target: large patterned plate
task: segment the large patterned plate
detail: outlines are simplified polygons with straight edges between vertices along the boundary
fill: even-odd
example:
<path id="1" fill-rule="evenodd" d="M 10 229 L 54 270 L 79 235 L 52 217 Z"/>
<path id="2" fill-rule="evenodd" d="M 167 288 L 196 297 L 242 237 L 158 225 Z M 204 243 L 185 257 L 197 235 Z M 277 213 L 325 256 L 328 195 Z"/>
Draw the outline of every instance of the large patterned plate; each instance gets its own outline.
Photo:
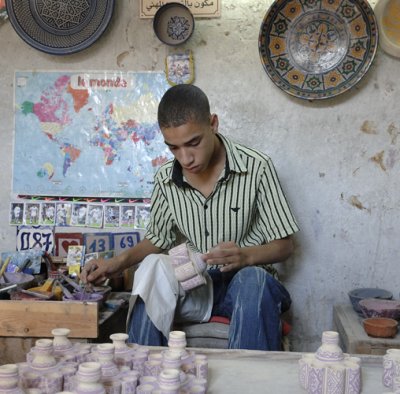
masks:
<path id="1" fill-rule="evenodd" d="M 113 13 L 114 5 L 114 0 L 6 0 L 7 11 L 12 25 L 21 38 L 31 46 L 44 52 L 57 55 L 64 55 L 77 52 L 91 45 L 102 35 L 109 23 Z"/>
<path id="2" fill-rule="evenodd" d="M 275 84 L 290 95 L 306 99 L 323 99 L 335 96 L 353 87 L 367 72 L 372 62 L 376 52 L 378 41 L 378 30 L 376 21 L 373 11 L 367 2 L 363 0 L 276 0 L 269 9 L 262 23 L 259 36 L 259 50 L 262 63 L 266 72 Z"/>

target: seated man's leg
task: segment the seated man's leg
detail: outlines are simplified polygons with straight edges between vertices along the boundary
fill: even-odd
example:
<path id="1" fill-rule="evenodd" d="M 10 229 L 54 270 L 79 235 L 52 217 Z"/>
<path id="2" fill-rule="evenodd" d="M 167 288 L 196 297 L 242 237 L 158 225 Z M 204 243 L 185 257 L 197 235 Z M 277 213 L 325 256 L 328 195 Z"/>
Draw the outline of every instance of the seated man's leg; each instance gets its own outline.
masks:
<path id="1" fill-rule="evenodd" d="M 246 267 L 235 274 L 230 283 L 223 303 L 227 313 L 231 313 L 231 321 L 229 333 L 229 340 L 228 347 L 235 349 L 277 350 L 281 350 L 281 327 L 280 316 L 282 311 L 288 309 L 291 301 L 289 294 L 282 284 L 274 278 L 262 268 L 258 267 Z"/>
<path id="2" fill-rule="evenodd" d="M 148 316 L 145 309 L 145 305 L 142 299 L 138 297 L 135 304 L 131 314 L 128 327 L 129 343 L 136 343 L 141 345 L 150 346 L 166 346 L 168 341 L 164 336 L 154 325 Z"/>

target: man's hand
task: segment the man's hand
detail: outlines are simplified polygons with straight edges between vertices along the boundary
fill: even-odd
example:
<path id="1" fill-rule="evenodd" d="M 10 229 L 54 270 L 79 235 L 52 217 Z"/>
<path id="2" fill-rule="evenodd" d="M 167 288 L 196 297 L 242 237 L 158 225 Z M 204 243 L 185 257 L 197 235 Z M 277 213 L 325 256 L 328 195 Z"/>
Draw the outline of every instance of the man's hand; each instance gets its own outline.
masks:
<path id="1" fill-rule="evenodd" d="M 113 259 L 106 260 L 102 259 L 94 259 L 86 263 L 81 273 L 81 282 L 86 283 L 100 284 L 105 281 L 105 280 L 114 276 L 118 273 L 117 267 Z"/>
<path id="2" fill-rule="evenodd" d="M 206 263 L 211 265 L 215 264 L 221 266 L 220 270 L 223 272 L 238 270 L 246 266 L 249 266 L 261 264 L 272 264 L 284 261 L 291 255 L 294 247 L 292 237 L 290 236 L 280 239 L 274 240 L 266 244 L 252 246 L 240 248 L 239 246 L 232 241 L 220 243 L 203 256 Z"/>
<path id="3" fill-rule="evenodd" d="M 203 256 L 203 257 L 207 264 L 212 265 L 220 265 L 220 271 L 223 272 L 236 271 L 248 265 L 247 258 L 245 254 L 243 249 L 233 242 L 231 241 L 229 242 L 224 242 L 220 243 Z"/>

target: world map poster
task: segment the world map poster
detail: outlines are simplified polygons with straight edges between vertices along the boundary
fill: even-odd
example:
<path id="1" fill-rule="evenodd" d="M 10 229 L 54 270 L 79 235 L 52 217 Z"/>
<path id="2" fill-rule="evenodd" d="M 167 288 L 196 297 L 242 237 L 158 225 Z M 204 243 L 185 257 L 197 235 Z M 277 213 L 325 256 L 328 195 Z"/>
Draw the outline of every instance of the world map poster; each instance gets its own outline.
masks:
<path id="1" fill-rule="evenodd" d="M 28 72 L 17 71 L 15 75 L 15 128 L 13 170 L 13 193 L 20 195 L 41 195 L 48 196 L 149 198 L 153 187 L 153 177 L 159 166 L 172 157 L 164 142 L 157 121 L 157 110 L 160 99 L 169 86 L 162 72 Z"/>

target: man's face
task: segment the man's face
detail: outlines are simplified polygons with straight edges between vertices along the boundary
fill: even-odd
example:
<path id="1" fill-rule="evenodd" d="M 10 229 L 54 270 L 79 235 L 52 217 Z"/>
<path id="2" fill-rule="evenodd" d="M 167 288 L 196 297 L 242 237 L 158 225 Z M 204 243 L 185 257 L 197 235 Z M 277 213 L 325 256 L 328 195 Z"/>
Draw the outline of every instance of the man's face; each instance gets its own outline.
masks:
<path id="1" fill-rule="evenodd" d="M 215 150 L 217 136 L 216 135 L 218 128 L 218 119 L 216 115 L 211 115 L 210 122 L 203 124 L 190 121 L 180 126 L 176 127 L 163 128 L 162 132 L 165 141 L 175 158 L 181 165 L 184 171 L 195 174 L 199 174 L 207 170 Z"/>

